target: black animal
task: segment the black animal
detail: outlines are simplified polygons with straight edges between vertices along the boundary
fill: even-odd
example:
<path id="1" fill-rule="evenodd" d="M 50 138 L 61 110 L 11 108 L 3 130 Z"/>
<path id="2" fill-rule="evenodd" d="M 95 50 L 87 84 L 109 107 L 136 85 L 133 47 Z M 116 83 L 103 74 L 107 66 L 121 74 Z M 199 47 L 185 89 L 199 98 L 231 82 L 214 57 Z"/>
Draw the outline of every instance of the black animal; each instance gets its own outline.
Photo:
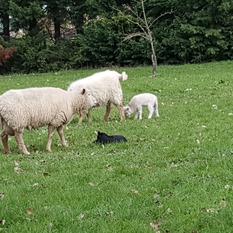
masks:
<path id="1" fill-rule="evenodd" d="M 107 133 L 99 132 L 98 130 L 97 140 L 93 142 L 98 143 L 105 144 L 109 143 L 120 142 L 125 142 L 127 141 L 125 137 L 120 135 L 112 135 L 112 136 L 105 134 Z"/>

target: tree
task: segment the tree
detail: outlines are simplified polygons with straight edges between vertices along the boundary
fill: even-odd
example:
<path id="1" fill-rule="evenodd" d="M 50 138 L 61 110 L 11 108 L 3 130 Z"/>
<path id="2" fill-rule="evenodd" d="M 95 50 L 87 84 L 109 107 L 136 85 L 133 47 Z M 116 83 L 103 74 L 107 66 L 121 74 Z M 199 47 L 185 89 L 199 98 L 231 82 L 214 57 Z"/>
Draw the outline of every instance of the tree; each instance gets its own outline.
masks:
<path id="1" fill-rule="evenodd" d="M 188 53 L 189 61 L 194 62 L 199 62 L 225 59 L 233 57 L 228 52 L 232 53 L 232 36 L 233 16 L 232 18 L 233 10 L 233 0 L 189 0 L 184 3 L 178 6 L 179 11 L 176 17 L 180 22 L 179 28 L 176 29 L 181 31 L 180 32 L 181 37 L 185 39 L 187 49 Z"/>
<path id="2" fill-rule="evenodd" d="M 83 31 L 83 27 L 88 21 L 93 20 L 99 17 L 105 16 L 106 18 L 107 16 L 111 17 L 113 11 L 111 7 L 115 4 L 116 4 L 114 0 L 81 0 L 79 1 L 71 0 L 70 11 L 70 17 L 71 21 L 75 26 L 78 35 L 80 32 L 82 35 Z"/>
<path id="3" fill-rule="evenodd" d="M 81 0 L 79 1 L 73 1 L 71 2 L 70 11 L 70 19 L 72 23 L 75 27 L 77 34 L 82 34 L 83 32 L 84 19 L 85 19 L 84 15 L 86 11 L 85 0 Z"/>
<path id="4" fill-rule="evenodd" d="M 154 19 L 150 17 L 148 17 L 146 13 L 145 4 L 144 4 L 146 0 L 139 0 L 141 1 L 136 1 L 135 4 L 124 4 L 124 8 L 127 10 L 125 11 L 131 13 L 127 17 L 130 22 L 134 24 L 138 27 L 140 31 L 135 33 L 131 33 L 125 36 L 124 40 L 129 40 L 135 37 L 141 37 L 145 39 L 149 42 L 151 49 L 152 72 L 152 77 L 156 76 L 157 66 L 157 58 L 154 44 L 154 40 L 152 34 L 152 29 L 151 29 L 155 22 L 165 15 L 173 13 L 171 12 L 173 11 L 163 13 Z M 131 5 L 135 6 L 137 6 L 133 8 Z"/>
<path id="5" fill-rule="evenodd" d="M 44 8 L 46 12 L 46 16 L 48 19 L 53 21 L 54 27 L 54 37 L 55 43 L 59 41 L 61 38 L 61 25 L 67 21 L 70 7 L 72 1 L 68 0 L 49 0 L 44 2 Z"/>
<path id="6" fill-rule="evenodd" d="M 10 6 L 9 4 L 10 11 L 13 21 L 13 26 L 18 29 L 22 28 L 28 32 L 28 35 L 33 36 L 37 35 L 39 33 L 40 29 L 38 22 L 43 16 L 44 15 L 42 9 L 43 4 L 41 1 L 37 0 L 28 0 L 30 1 L 24 0 L 10 0 Z"/>

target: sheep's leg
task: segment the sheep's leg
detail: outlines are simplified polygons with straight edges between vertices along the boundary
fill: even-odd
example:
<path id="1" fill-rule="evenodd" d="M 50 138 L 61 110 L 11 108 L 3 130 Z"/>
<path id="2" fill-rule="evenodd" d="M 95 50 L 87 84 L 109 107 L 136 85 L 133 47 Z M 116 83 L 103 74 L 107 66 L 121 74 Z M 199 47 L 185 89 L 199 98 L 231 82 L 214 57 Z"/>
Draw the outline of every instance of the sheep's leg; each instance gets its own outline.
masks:
<path id="1" fill-rule="evenodd" d="M 152 105 L 148 105 L 148 110 L 149 112 L 148 119 L 151 119 L 154 111 L 154 107 Z"/>
<path id="2" fill-rule="evenodd" d="M 93 122 L 92 121 L 90 114 L 90 109 L 86 115 L 89 123 Z"/>
<path id="3" fill-rule="evenodd" d="M 121 121 L 125 119 L 124 109 L 122 104 L 118 105 L 117 104 L 117 108 L 120 114 L 120 117 Z"/>
<path id="4" fill-rule="evenodd" d="M 15 132 L 15 138 L 19 148 L 22 153 L 22 154 L 27 155 L 29 155 L 30 154 L 27 149 L 24 142 L 23 138 L 22 133 L 19 133 Z"/>
<path id="5" fill-rule="evenodd" d="M 106 121 L 107 121 L 109 117 L 112 107 L 112 103 L 109 101 L 107 104 L 106 108 L 106 112 L 103 118 L 105 122 Z"/>
<path id="6" fill-rule="evenodd" d="M 83 120 L 83 118 L 86 114 L 86 116 L 87 117 L 89 124 L 91 121 L 90 111 L 86 112 L 85 110 L 85 112 L 81 112 L 80 115 L 79 119 L 78 124 L 81 125 Z"/>
<path id="7" fill-rule="evenodd" d="M 85 112 L 80 112 L 79 121 L 78 120 L 78 125 L 81 125 L 83 120 L 83 117 L 88 114 Z"/>
<path id="8" fill-rule="evenodd" d="M 59 135 L 60 139 L 61 145 L 67 147 L 65 146 L 69 146 L 68 145 L 65 139 L 63 131 L 63 126 L 61 126 L 57 128 L 57 131 Z"/>
<path id="9" fill-rule="evenodd" d="M 83 116 L 81 113 L 78 121 L 78 125 L 81 125 L 82 124 Z"/>
<path id="10" fill-rule="evenodd" d="M 52 141 L 52 137 L 55 131 L 55 127 L 51 125 L 49 125 L 48 128 L 48 139 L 47 146 L 46 147 L 47 151 L 52 152 L 51 147 Z"/>
<path id="11" fill-rule="evenodd" d="M 8 136 L 5 132 L 4 130 L 1 134 L 2 142 L 4 150 L 4 153 L 7 154 L 11 153 L 8 145 Z"/>
<path id="12" fill-rule="evenodd" d="M 15 132 L 14 131 L 11 127 L 7 126 L 6 125 L 4 129 L 5 133 L 6 134 L 10 136 L 15 136 Z"/>
<path id="13" fill-rule="evenodd" d="M 138 111 L 136 109 L 135 116 L 134 120 L 135 118 L 135 120 L 138 119 L 139 115 Z"/>

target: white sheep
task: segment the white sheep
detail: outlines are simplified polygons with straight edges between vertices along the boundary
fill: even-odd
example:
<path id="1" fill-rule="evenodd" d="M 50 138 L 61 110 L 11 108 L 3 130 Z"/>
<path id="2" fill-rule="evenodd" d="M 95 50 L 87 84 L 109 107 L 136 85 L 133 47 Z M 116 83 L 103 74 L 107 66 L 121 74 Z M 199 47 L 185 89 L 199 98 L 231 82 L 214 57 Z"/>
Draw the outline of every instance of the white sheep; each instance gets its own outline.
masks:
<path id="1" fill-rule="evenodd" d="M 129 117 L 132 113 L 136 112 L 135 115 L 135 119 L 142 119 L 142 110 L 143 106 L 147 106 L 149 112 L 148 119 L 151 119 L 154 112 L 157 118 L 158 116 L 159 118 L 158 105 L 158 101 L 157 96 L 153 95 L 155 94 L 146 93 L 142 93 L 142 94 L 135 95 L 130 101 L 124 108 L 124 112 L 126 117 Z"/>
<path id="2" fill-rule="evenodd" d="M 74 114 L 80 113 L 79 123 L 81 124 L 83 116 L 85 116 L 90 108 L 96 105 L 97 103 L 95 98 L 84 90 L 81 95 L 75 92 L 69 92 L 59 88 L 43 87 L 41 88 L 30 88 L 14 90 L 10 90 L 4 93 L 0 97 L 0 125 L 3 130 L 1 134 L 2 142 L 5 153 L 10 153 L 8 142 L 8 136 L 15 136 L 16 141 L 21 152 L 26 155 L 30 154 L 25 146 L 23 138 L 23 133 L 24 129 L 34 129 L 48 125 L 48 139 L 46 149 L 51 152 L 52 137 L 55 130 L 57 130 L 62 145 L 67 147 L 67 143 L 64 137 L 63 130 L 63 126 L 70 122 Z"/>
<path id="3" fill-rule="evenodd" d="M 105 71 L 96 73 L 88 77 L 81 79 L 75 81 L 70 84 L 67 90 L 70 91 L 77 91 L 80 93 L 84 88 L 93 95 L 96 99 L 100 106 L 106 106 L 106 112 L 103 118 L 106 122 L 110 114 L 112 107 L 112 103 L 116 106 L 118 110 L 120 115 L 120 119 L 122 120 L 126 117 L 124 116 L 123 103 L 123 95 L 121 86 L 120 82 L 121 80 L 125 80 L 129 77 L 128 76 L 125 71 L 121 74 L 115 71 L 107 70 Z M 87 116 L 90 122 L 90 111 L 87 115 Z"/>

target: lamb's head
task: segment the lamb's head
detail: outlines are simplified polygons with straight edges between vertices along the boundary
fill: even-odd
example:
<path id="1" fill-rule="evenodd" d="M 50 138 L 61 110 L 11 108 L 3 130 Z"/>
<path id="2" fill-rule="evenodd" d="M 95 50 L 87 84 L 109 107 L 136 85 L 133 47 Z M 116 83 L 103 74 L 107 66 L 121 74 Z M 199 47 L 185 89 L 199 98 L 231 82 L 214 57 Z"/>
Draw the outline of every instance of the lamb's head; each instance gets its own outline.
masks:
<path id="1" fill-rule="evenodd" d="M 86 98 L 89 104 L 90 108 L 94 107 L 99 106 L 99 104 L 96 98 L 89 92 L 85 89 L 83 89 L 81 94 Z"/>
<path id="2" fill-rule="evenodd" d="M 130 117 L 130 116 L 133 112 L 131 108 L 127 105 L 122 109 L 124 109 L 124 113 L 126 117 Z"/>

